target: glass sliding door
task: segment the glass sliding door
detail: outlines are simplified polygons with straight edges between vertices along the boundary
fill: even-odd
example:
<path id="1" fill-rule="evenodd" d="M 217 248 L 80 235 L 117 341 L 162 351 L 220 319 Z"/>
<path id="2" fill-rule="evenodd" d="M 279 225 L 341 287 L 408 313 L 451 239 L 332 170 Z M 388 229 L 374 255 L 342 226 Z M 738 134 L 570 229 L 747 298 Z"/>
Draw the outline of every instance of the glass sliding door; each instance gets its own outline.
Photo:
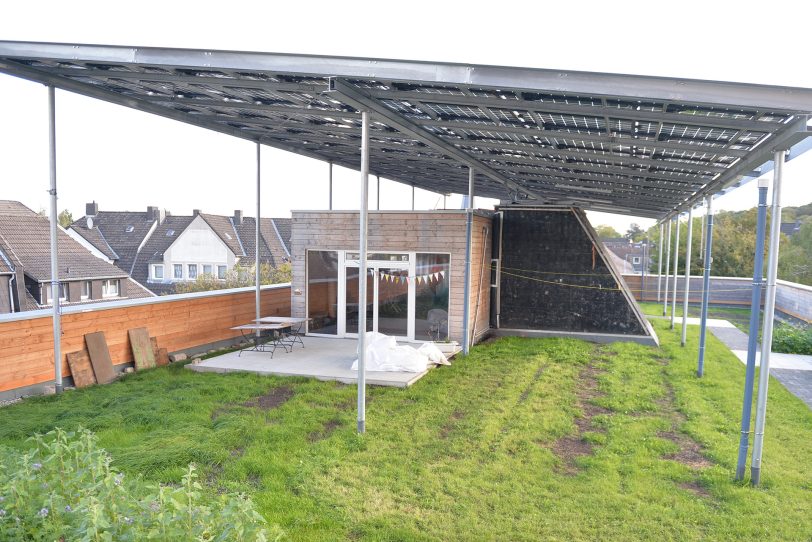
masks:
<path id="1" fill-rule="evenodd" d="M 401 337 L 408 337 L 409 283 L 409 268 L 393 267 L 375 266 L 377 296 L 375 320 L 377 324 L 376 330 L 386 335 Z"/>
<path id="2" fill-rule="evenodd" d="M 308 330 L 312 333 L 338 335 L 338 286 L 339 276 L 338 251 L 307 251 L 307 315 L 310 320 Z"/>
<path id="3" fill-rule="evenodd" d="M 368 275 L 367 282 L 367 302 L 359 305 L 359 268 L 348 264 L 345 268 L 346 272 L 345 277 L 345 297 L 346 301 L 345 306 L 345 329 L 347 334 L 357 334 L 359 322 L 359 308 L 366 311 L 366 331 L 373 331 L 374 319 L 374 281 L 370 275 Z"/>
<path id="4" fill-rule="evenodd" d="M 418 340 L 446 340 L 448 336 L 450 255 L 443 254 L 417 253 L 415 271 L 415 313 L 414 338 Z"/>

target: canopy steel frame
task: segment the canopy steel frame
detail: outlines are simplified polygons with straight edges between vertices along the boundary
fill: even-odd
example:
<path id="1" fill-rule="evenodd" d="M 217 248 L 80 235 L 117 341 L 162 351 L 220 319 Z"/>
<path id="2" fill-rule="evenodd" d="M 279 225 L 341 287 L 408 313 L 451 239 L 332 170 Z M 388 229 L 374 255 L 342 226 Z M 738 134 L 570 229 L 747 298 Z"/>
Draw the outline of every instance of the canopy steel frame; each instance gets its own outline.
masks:
<path id="1" fill-rule="evenodd" d="M 0 41 L 0 72 L 24 78 L 358 170 L 362 108 L 371 114 L 369 143 L 377 149 L 369 173 L 440 193 L 465 193 L 465 167 L 479 171 L 478 195 L 554 204 L 568 203 L 567 193 L 554 192 L 536 182 L 534 172 L 521 169 L 520 162 L 563 169 L 553 175 L 576 184 L 605 182 L 611 193 L 596 195 L 581 190 L 575 203 L 583 208 L 664 219 L 719 191 L 738 184 L 770 159 L 771 148 L 790 148 L 811 134 L 806 126 L 812 110 L 812 89 L 599 73 L 411 61 L 246 52 Z M 518 165 L 499 165 L 500 160 Z M 373 141 L 383 135 L 387 142 Z"/>

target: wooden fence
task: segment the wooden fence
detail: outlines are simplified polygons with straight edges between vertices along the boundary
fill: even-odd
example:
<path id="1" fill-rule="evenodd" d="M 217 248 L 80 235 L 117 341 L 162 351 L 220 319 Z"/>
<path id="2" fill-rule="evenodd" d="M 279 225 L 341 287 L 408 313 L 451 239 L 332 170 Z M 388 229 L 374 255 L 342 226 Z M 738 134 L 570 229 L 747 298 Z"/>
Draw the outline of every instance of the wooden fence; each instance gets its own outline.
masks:
<path id="1" fill-rule="evenodd" d="M 256 292 L 252 287 L 218 291 L 66 307 L 62 317 L 62 357 L 63 375 L 70 376 L 65 354 L 84 348 L 84 335 L 96 331 L 104 331 L 114 366 L 133 362 L 127 330 L 146 326 L 150 335 L 157 338 L 159 346 L 173 352 L 196 348 L 241 336 L 230 327 L 251 322 L 255 314 L 254 301 Z M 0 316 L 0 393 L 50 383 L 54 377 L 52 316 L 49 310 L 39 310 Z M 261 295 L 262 315 L 290 315 L 290 284 L 264 286 Z"/>

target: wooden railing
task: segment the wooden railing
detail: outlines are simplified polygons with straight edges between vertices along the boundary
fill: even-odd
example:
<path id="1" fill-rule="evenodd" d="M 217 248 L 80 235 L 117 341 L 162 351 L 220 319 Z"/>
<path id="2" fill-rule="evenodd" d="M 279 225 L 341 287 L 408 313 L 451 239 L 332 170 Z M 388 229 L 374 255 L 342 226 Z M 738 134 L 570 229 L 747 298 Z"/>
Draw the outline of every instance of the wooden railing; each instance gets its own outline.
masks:
<path id="1" fill-rule="evenodd" d="M 64 354 L 84 348 L 84 335 L 96 331 L 104 331 L 114 366 L 132 362 L 132 354 L 127 331 L 133 328 L 146 327 L 150 335 L 157 338 L 159 346 L 173 352 L 196 348 L 241 336 L 230 327 L 250 322 L 255 316 L 255 291 L 252 287 L 226 290 L 66 307 L 62 316 L 62 338 L 61 342 L 63 375 L 71 375 Z M 52 382 L 54 377 L 52 317 L 50 310 L 38 310 L 0 316 L 0 393 L 8 391 Z M 261 296 L 262 315 L 290 315 L 290 284 L 263 286 Z"/>

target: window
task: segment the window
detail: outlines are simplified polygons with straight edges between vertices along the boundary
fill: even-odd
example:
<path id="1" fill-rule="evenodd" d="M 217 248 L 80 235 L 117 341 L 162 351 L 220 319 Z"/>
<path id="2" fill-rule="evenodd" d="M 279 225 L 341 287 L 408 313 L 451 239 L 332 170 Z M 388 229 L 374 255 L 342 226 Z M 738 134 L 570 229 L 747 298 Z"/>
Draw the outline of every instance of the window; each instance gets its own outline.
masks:
<path id="1" fill-rule="evenodd" d="M 450 258 L 449 254 L 437 254 L 417 253 L 416 258 L 415 314 L 415 339 L 444 340 L 448 338 L 448 327 Z"/>
<path id="2" fill-rule="evenodd" d="M 164 266 L 162 265 L 153 265 L 153 278 L 158 280 L 162 280 L 164 277 Z"/>
<path id="3" fill-rule="evenodd" d="M 633 260 L 633 264 L 639 264 L 641 260 L 639 256 L 634 256 L 632 262 Z"/>
<path id="4" fill-rule="evenodd" d="M 59 283 L 59 292 L 60 296 L 59 297 L 60 301 L 65 301 L 67 298 L 67 289 L 65 283 Z M 48 303 L 53 303 L 52 289 L 51 284 L 45 284 L 46 302 Z"/>
<path id="5" fill-rule="evenodd" d="M 338 254 L 334 251 L 311 251 L 307 251 L 307 293 L 308 315 L 310 319 L 309 331 L 322 334 L 336 335 L 338 322 L 337 306 L 338 302 Z"/>
<path id="6" fill-rule="evenodd" d="M 173 278 L 176 279 L 182 279 L 183 277 L 183 265 L 181 264 L 174 264 L 173 267 Z"/>
<path id="7" fill-rule="evenodd" d="M 188 277 L 190 280 L 194 280 L 197 278 L 197 274 L 198 268 L 197 264 L 189 264 L 188 267 Z"/>
<path id="8" fill-rule="evenodd" d="M 91 281 L 83 281 L 81 286 L 81 290 L 80 299 L 85 300 L 90 299 L 91 295 Z"/>
<path id="9" fill-rule="evenodd" d="M 208 264 L 204 264 L 203 267 L 203 274 L 210 275 L 212 275 L 212 265 Z"/>
<path id="10" fill-rule="evenodd" d="M 119 280 L 115 279 L 110 279 L 102 281 L 102 297 L 115 297 L 119 295 Z"/>
<path id="11" fill-rule="evenodd" d="M 226 277 L 227 266 L 223 265 L 218 265 L 217 268 L 217 278 L 223 281 Z"/>

